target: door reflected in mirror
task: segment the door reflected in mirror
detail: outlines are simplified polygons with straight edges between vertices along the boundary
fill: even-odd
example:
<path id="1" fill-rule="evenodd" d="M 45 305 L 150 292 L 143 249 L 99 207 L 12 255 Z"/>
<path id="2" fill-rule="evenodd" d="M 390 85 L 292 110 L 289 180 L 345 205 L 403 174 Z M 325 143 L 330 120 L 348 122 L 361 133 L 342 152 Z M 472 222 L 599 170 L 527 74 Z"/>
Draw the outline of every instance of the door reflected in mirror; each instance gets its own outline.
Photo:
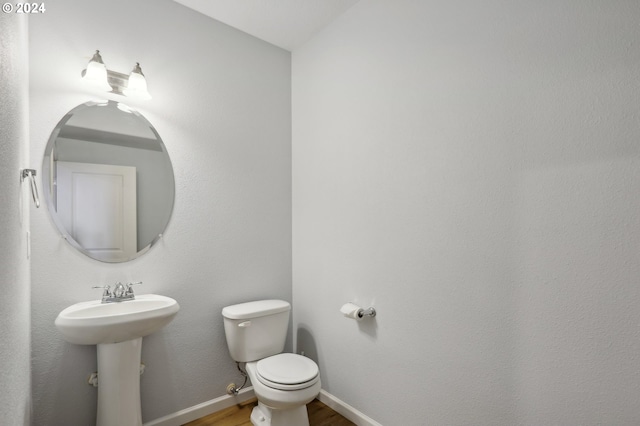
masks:
<path id="1" fill-rule="evenodd" d="M 122 262 L 134 259 L 147 251 L 161 237 L 171 217 L 175 196 L 175 186 L 173 170 L 166 148 L 155 128 L 138 112 L 116 101 L 85 103 L 75 108 L 63 117 L 51 134 L 43 159 L 43 190 L 50 214 L 57 228 L 71 245 L 91 258 L 105 262 Z"/>

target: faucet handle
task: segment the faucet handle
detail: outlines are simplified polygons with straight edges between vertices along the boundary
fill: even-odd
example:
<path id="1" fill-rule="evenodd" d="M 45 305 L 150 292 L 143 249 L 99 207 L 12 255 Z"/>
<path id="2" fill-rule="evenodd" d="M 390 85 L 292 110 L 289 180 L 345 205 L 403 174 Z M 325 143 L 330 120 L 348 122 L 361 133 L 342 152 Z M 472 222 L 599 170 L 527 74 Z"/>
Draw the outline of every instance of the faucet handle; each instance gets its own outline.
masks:
<path id="1" fill-rule="evenodd" d="M 142 281 L 138 281 L 140 282 L 136 282 L 128 283 L 126 285 L 126 293 L 129 294 L 134 294 L 132 286 L 144 284 L 143 283 Z"/>
<path id="2" fill-rule="evenodd" d="M 112 293 L 109 285 L 104 285 L 106 286 L 92 286 L 92 289 L 104 289 L 103 296 L 104 297 L 111 297 L 112 295 Z"/>

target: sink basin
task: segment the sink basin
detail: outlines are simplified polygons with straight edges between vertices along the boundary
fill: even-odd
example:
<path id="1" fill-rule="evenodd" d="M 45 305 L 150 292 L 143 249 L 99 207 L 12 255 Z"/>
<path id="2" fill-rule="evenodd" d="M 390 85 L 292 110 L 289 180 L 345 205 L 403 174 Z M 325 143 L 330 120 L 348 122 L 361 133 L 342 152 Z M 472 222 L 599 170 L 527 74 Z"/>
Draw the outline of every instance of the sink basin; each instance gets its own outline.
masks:
<path id="1" fill-rule="evenodd" d="M 77 303 L 61 311 L 54 323 L 67 341 L 76 344 L 89 345 L 122 342 L 143 337 L 161 329 L 170 322 L 180 309 L 179 305 L 176 300 L 164 296 L 152 294 L 137 295 L 135 299 L 116 303 L 102 303 L 98 300 Z"/>

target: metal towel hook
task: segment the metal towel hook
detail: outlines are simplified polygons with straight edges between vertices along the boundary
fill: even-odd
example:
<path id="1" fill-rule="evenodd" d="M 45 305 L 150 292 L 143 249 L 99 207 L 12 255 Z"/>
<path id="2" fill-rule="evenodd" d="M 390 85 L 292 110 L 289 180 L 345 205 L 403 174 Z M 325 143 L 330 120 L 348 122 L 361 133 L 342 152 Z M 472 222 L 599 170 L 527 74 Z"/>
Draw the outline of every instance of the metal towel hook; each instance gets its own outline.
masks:
<path id="1" fill-rule="evenodd" d="M 28 177 L 30 179 L 30 183 L 32 195 L 33 200 L 37 208 L 41 207 L 40 206 L 40 202 L 36 183 L 35 178 L 36 174 L 36 170 L 32 169 L 23 169 L 21 172 L 21 183 Z"/>

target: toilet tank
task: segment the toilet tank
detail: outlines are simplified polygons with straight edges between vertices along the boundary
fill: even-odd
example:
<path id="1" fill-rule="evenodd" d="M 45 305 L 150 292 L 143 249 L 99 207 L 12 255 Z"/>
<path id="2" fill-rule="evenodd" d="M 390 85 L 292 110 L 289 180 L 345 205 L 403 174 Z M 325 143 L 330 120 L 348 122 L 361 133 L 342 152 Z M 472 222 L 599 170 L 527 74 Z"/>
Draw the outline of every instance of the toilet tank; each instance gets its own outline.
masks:
<path id="1" fill-rule="evenodd" d="M 222 311 L 225 333 L 228 347 L 231 357 L 237 362 L 248 362 L 257 360 L 283 352 L 287 334 L 291 306 L 288 302 L 281 300 L 260 300 L 225 307 Z"/>

